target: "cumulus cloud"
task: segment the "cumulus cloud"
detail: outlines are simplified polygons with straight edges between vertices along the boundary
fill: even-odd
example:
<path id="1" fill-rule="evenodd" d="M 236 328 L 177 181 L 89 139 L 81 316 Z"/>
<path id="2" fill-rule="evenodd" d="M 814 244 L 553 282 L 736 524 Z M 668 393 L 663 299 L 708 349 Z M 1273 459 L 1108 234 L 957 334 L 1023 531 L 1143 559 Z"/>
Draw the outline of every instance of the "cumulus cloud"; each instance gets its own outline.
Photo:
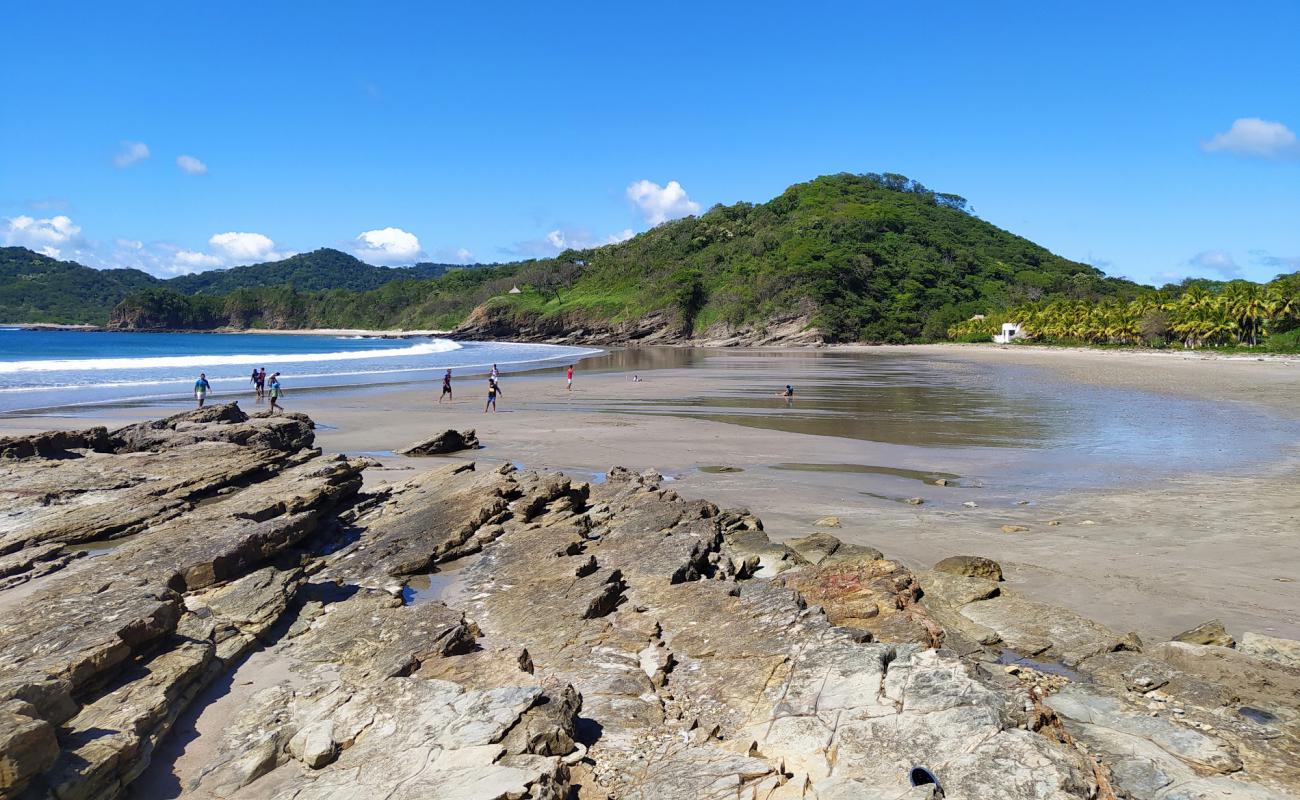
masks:
<path id="1" fill-rule="evenodd" d="M 198 271 L 222 266 L 222 259 L 214 255 L 188 250 L 179 250 L 173 256 L 173 261 L 176 266 L 186 272 Z"/>
<path id="2" fill-rule="evenodd" d="M 278 260 L 287 256 L 276 251 L 274 241 L 263 234 L 248 232 L 227 232 L 213 235 L 208 243 L 223 259 L 223 263 L 247 263 Z"/>
<path id="3" fill-rule="evenodd" d="M 504 249 L 508 254 L 537 258 L 553 256 L 567 249 L 584 250 L 623 242 L 633 237 L 636 233 L 630 228 L 602 237 L 596 236 L 586 229 L 578 228 L 559 227 L 548 232 L 540 239 L 517 242 L 513 247 Z"/>
<path id="4" fill-rule="evenodd" d="M 65 215 L 59 215 L 48 218 L 35 218 L 25 214 L 5 219 L 3 239 L 6 246 L 23 246 L 53 258 L 60 258 L 66 246 L 78 247 L 82 241 L 81 228 Z"/>
<path id="5" fill-rule="evenodd" d="M 120 149 L 113 159 L 116 166 L 120 168 L 125 168 L 150 157 L 150 151 L 147 145 L 142 142 L 134 141 L 122 141 Z"/>
<path id="6" fill-rule="evenodd" d="M 464 247 L 457 249 L 455 255 L 456 259 L 462 263 L 469 263 L 473 258 L 473 253 Z"/>
<path id="7" fill-rule="evenodd" d="M 206 164 L 196 157 L 189 155 L 181 155 L 176 158 L 177 166 L 184 172 L 191 175 L 202 175 L 207 173 L 208 169 Z"/>
<path id="8" fill-rule="evenodd" d="M 407 231 L 392 226 L 360 233 L 353 242 L 352 248 L 355 255 L 364 261 L 385 265 L 411 263 L 420 259 L 424 255 L 418 237 Z"/>
<path id="9" fill-rule="evenodd" d="M 1214 273 L 1224 279 L 1233 279 L 1242 276 L 1242 268 L 1234 260 L 1230 254 L 1222 250 L 1206 250 L 1192 257 L 1188 262 L 1189 266 Z"/>
<path id="10" fill-rule="evenodd" d="M 675 179 L 662 187 L 654 182 L 644 179 L 631 183 L 626 190 L 626 196 L 649 225 L 654 226 L 666 221 L 698 213 L 700 209 L 699 203 L 691 200 L 682 186 Z"/>
<path id="11" fill-rule="evenodd" d="M 1207 152 L 1230 152 L 1241 156 L 1271 159 L 1293 158 L 1300 157 L 1300 144 L 1295 133 L 1282 123 L 1251 117 L 1236 119 L 1229 129 L 1202 143 L 1202 149 Z"/>

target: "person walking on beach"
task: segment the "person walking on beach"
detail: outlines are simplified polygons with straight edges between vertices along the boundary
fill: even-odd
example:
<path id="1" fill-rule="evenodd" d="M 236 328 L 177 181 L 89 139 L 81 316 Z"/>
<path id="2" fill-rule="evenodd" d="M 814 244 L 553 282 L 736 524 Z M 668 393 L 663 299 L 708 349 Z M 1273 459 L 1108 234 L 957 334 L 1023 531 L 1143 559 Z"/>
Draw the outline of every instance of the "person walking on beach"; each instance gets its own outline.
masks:
<path id="1" fill-rule="evenodd" d="M 278 406 L 278 400 L 283 396 L 283 391 L 279 381 L 280 372 L 276 372 L 271 376 L 269 384 L 270 393 L 269 397 L 270 403 L 270 412 L 274 413 L 279 410 L 283 410 L 282 406 Z"/>
<path id="2" fill-rule="evenodd" d="M 567 390 L 571 391 L 573 383 L 574 369 L 574 365 L 570 364 L 567 368 Z"/>
<path id="3" fill-rule="evenodd" d="M 500 373 L 496 364 L 494 362 L 490 373 L 490 377 L 494 379 L 499 378 Z"/>
<path id="4" fill-rule="evenodd" d="M 488 390 L 484 413 L 488 413 L 489 406 L 494 414 L 497 410 L 496 403 L 498 394 L 503 396 L 497 379 L 495 375 L 489 375 L 488 380 Z"/>
<path id="5" fill-rule="evenodd" d="M 452 378 L 452 373 L 451 369 L 447 369 L 443 377 L 442 385 L 442 389 L 438 403 L 442 404 L 444 396 L 449 402 L 453 402 L 452 394 L 453 395 L 451 382 Z"/>
<path id="6" fill-rule="evenodd" d="M 200 373 L 199 377 L 196 381 L 194 387 L 194 394 L 197 401 L 197 408 L 203 408 L 207 395 L 211 389 L 210 384 L 206 378 L 205 373 Z"/>
<path id="7" fill-rule="evenodd" d="M 264 391 L 263 384 L 263 379 L 262 375 L 257 368 L 253 368 L 250 379 L 255 392 L 255 396 L 258 401 L 262 399 Z"/>
<path id="8" fill-rule="evenodd" d="M 267 375 L 265 367 L 259 369 L 257 382 L 258 398 L 260 399 L 264 399 L 266 394 L 266 389 Z"/>

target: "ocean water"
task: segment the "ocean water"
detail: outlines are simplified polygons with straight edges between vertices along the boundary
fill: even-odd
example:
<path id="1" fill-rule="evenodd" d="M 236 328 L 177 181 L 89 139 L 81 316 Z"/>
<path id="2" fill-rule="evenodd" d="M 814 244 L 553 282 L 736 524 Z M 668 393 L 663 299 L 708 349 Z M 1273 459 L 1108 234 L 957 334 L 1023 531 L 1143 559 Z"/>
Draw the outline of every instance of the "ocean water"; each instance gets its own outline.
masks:
<path id="1" fill-rule="evenodd" d="M 139 402 L 188 396 L 199 373 L 205 372 L 218 402 L 224 393 L 249 392 L 252 369 L 265 367 L 269 375 L 279 370 L 284 389 L 397 382 L 430 382 L 436 391 L 443 371 L 481 373 L 496 363 L 503 372 L 574 360 L 600 350 L 550 345 L 489 342 L 459 342 L 433 337 L 390 339 L 361 336 L 53 331 L 0 328 L 0 414 L 115 402 Z"/>

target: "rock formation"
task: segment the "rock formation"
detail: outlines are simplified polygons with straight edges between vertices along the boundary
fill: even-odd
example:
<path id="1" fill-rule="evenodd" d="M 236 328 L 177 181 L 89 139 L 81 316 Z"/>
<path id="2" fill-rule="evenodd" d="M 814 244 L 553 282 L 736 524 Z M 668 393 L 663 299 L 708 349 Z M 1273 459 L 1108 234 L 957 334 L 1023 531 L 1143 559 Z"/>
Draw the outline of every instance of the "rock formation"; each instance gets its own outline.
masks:
<path id="1" fill-rule="evenodd" d="M 450 429 L 431 438 L 415 443 L 396 451 L 398 455 L 415 456 L 425 456 L 446 454 L 480 447 L 475 430 L 460 432 Z"/>
<path id="2" fill-rule="evenodd" d="M 785 544 L 771 541 L 754 515 L 676 496 L 654 475 L 611 469 L 604 484 L 458 461 L 366 495 L 359 478 L 368 461 L 326 456 L 313 449 L 309 419 L 251 417 L 227 405 L 118 430 L 5 440 L 3 551 L 10 580 L 0 592 L 0 797 L 69 799 L 174 796 L 217 798 L 903 798 L 937 797 L 936 779 L 946 798 L 1282 797 L 1297 787 L 1297 673 L 1284 640 L 1246 639 L 1261 653 L 1174 641 L 1149 647 L 1083 619 L 1021 598 L 989 578 L 997 564 L 976 560 L 916 574 L 874 550 L 818 533 Z M 69 548 L 107 541 L 107 554 L 76 558 Z M 1022 659 L 1003 670 L 1001 648 Z M 1074 666 L 1049 675 L 1058 660 Z"/>

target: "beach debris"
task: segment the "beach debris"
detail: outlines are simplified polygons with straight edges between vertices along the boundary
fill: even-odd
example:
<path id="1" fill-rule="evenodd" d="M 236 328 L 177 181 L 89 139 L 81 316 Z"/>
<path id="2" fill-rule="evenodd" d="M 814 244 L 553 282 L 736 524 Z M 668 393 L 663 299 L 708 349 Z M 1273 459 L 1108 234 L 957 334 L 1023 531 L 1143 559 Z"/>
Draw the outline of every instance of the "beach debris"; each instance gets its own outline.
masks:
<path id="1" fill-rule="evenodd" d="M 1096 522 L 1090 519 L 1085 519 L 1078 524 L 1085 526 L 1093 526 L 1097 524 Z"/>
<path id="2" fill-rule="evenodd" d="M 1028 527 L 1022 525 L 1012 524 L 1005 524 L 1001 526 L 1001 531 L 1005 533 L 1009 533 L 1026 532 L 1030 530 Z"/>
<path id="3" fill-rule="evenodd" d="M 1003 581 L 1003 575 L 1002 568 L 998 562 L 984 557 L 967 555 L 959 555 L 946 558 L 938 562 L 933 566 L 934 570 L 960 576 L 976 577 L 994 581 Z"/>
<path id="4" fill-rule="evenodd" d="M 933 484 L 937 486 L 948 486 L 952 483 L 949 479 L 945 478 L 939 478 L 935 480 L 934 479 Z"/>
<path id="5" fill-rule="evenodd" d="M 966 501 L 962 503 L 963 507 L 968 508 L 977 508 L 979 504 L 974 501 Z"/>
<path id="6" fill-rule="evenodd" d="M 917 506 L 924 504 L 925 500 L 920 497 L 911 497 L 904 500 L 906 504 Z"/>
<path id="7" fill-rule="evenodd" d="M 1054 520 L 1049 520 L 1046 524 L 1049 526 L 1056 527 L 1062 524 L 1060 520 Z"/>
<path id="8" fill-rule="evenodd" d="M 397 455 L 410 456 L 426 456 L 447 454 L 472 449 L 478 449 L 480 445 L 475 430 L 459 431 L 449 429 L 431 438 L 410 445 L 406 447 L 395 451 Z"/>
<path id="9" fill-rule="evenodd" d="M 841 522 L 839 517 L 835 516 L 826 516 L 818 519 L 814 522 L 814 526 L 838 528 L 841 527 Z"/>
<path id="10" fill-rule="evenodd" d="M 1231 648 L 1236 646 L 1235 640 L 1229 635 L 1221 621 L 1217 619 L 1211 619 L 1173 637 L 1172 641 L 1203 645 L 1211 645 Z"/>

